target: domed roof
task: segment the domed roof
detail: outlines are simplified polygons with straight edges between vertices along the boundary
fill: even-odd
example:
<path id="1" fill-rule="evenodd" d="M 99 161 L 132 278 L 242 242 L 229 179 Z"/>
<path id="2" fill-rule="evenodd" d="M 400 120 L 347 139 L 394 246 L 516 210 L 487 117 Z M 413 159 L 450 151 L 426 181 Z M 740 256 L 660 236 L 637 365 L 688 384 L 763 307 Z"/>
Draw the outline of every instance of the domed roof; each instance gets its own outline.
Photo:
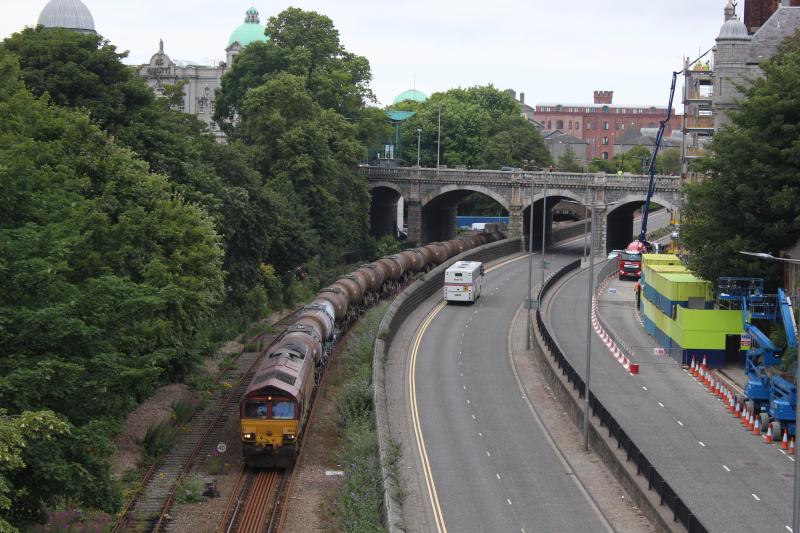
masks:
<path id="1" fill-rule="evenodd" d="M 38 24 L 50 28 L 64 28 L 86 33 L 95 33 L 95 28 L 93 18 L 88 8 L 79 0 L 50 0 L 42 10 L 38 20 Z"/>
<path id="2" fill-rule="evenodd" d="M 734 40 L 750 40 L 751 38 L 744 23 L 737 17 L 734 17 L 726 21 L 722 26 L 717 40 L 723 39 Z"/>
<path id="3" fill-rule="evenodd" d="M 413 90 L 408 90 L 401 93 L 394 99 L 393 103 L 396 104 L 409 100 L 419 102 L 424 102 L 427 100 L 427 96 L 423 93 L 415 89 L 411 89 Z"/>
<path id="4" fill-rule="evenodd" d="M 265 27 L 260 24 L 259 15 L 258 11 L 253 6 L 247 10 L 244 23 L 236 28 L 231 35 L 228 45 L 229 47 L 238 42 L 239 46 L 242 48 L 253 42 L 258 41 L 265 42 L 269 39 L 265 34 Z"/>

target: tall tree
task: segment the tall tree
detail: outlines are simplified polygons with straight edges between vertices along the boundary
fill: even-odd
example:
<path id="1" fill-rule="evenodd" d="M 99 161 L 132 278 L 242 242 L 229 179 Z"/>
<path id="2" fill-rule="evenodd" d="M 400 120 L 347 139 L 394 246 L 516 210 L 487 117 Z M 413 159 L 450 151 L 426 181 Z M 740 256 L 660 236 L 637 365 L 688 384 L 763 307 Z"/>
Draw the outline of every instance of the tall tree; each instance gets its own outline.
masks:
<path id="1" fill-rule="evenodd" d="M 557 170 L 564 172 L 579 172 L 583 171 L 583 168 L 578 161 L 576 157 L 576 154 L 571 145 L 568 144 L 563 154 L 559 158 L 557 164 Z"/>
<path id="2" fill-rule="evenodd" d="M 693 270 L 706 279 L 715 282 L 721 276 L 740 275 L 766 277 L 772 287 L 780 283 L 780 265 L 751 259 L 738 253 L 739 250 L 778 253 L 794 244 L 800 236 L 800 182 L 797 178 L 800 167 L 800 36 L 796 35 L 784 41 L 775 57 L 761 64 L 763 77 L 756 79 L 746 92 L 739 111 L 730 115 L 731 123 L 715 135 L 711 147 L 711 155 L 704 163 L 711 175 L 710 179 L 688 187 L 681 234 L 683 241 L 690 252 L 689 263 Z"/>

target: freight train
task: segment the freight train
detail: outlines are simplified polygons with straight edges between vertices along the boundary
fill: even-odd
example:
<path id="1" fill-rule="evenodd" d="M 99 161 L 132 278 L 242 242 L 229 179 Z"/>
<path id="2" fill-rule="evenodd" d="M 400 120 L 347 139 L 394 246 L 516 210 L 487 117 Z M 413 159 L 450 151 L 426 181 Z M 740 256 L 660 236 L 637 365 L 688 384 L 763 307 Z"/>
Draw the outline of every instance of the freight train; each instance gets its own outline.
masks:
<path id="1" fill-rule="evenodd" d="M 293 322 L 266 351 L 258 364 L 253 378 L 242 397 L 239 408 L 242 451 L 245 463 L 253 467 L 286 468 L 293 464 L 300 447 L 313 401 L 315 389 L 328 358 L 339 334 L 370 306 L 386 295 L 394 293 L 405 285 L 416 273 L 426 271 L 465 251 L 504 238 L 501 232 L 485 232 L 448 241 L 430 244 L 401 252 L 362 266 L 350 274 L 341 277 L 329 286 L 319 291 L 314 300 L 297 314 Z"/>

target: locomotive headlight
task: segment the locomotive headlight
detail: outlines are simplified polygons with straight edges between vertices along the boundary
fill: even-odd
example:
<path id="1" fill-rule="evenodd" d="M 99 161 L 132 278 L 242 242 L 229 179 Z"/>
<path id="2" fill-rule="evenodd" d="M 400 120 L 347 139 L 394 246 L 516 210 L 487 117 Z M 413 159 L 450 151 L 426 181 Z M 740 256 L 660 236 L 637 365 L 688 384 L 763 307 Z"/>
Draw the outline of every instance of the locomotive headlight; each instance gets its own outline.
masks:
<path id="1" fill-rule="evenodd" d="M 295 437 L 295 435 L 291 434 L 284 434 L 283 437 L 284 442 L 290 442 L 294 441 Z"/>
<path id="2" fill-rule="evenodd" d="M 254 440 L 255 438 L 255 433 L 244 433 L 243 436 L 244 440 Z"/>

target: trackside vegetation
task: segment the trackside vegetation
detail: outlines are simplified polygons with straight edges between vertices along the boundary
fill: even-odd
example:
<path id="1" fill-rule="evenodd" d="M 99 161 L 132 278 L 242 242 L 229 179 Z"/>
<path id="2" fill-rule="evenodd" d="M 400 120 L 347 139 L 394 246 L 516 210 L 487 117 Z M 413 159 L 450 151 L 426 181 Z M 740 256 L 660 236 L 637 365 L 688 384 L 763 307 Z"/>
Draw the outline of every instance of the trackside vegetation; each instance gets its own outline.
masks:
<path id="1" fill-rule="evenodd" d="M 374 415 L 372 372 L 372 363 L 374 343 L 382 317 L 389 303 L 383 303 L 367 313 L 347 343 L 346 349 L 340 356 L 345 369 L 346 378 L 336 399 L 343 445 L 339 462 L 345 466 L 344 485 L 339 493 L 336 508 L 340 531 L 365 532 L 384 531 L 381 515 L 383 496 L 383 484 Z"/>

